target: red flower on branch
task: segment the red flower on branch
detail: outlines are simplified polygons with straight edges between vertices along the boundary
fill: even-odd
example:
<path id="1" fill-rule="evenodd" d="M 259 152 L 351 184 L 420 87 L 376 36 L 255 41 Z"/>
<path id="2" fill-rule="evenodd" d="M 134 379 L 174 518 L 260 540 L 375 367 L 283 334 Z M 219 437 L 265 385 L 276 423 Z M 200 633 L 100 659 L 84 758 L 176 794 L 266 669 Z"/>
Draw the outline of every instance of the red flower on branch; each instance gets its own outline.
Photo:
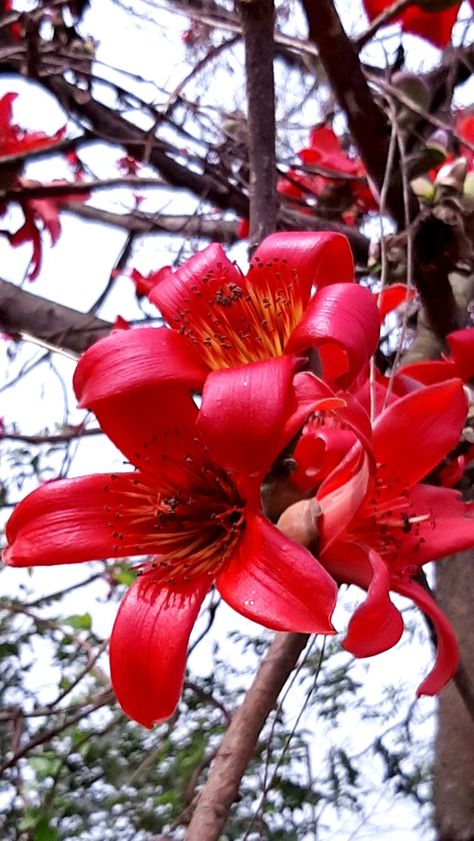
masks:
<path id="1" fill-rule="evenodd" d="M 214 583 L 224 599 L 239 612 L 273 630 L 333 634 L 330 619 L 336 599 L 336 584 L 308 550 L 283 535 L 263 517 L 260 506 L 260 485 L 274 460 L 300 423 L 293 382 L 295 362 L 289 357 L 213 373 L 207 380 L 199 413 L 186 388 L 174 383 L 157 390 L 134 381 L 125 350 L 117 360 L 107 388 L 85 358 L 79 363 L 75 386 L 82 404 L 94 410 L 104 430 L 135 467 L 135 472 L 93 476 L 47 483 L 31 494 L 16 508 L 6 527 L 8 544 L 3 561 L 14 566 L 47 565 L 107 558 L 153 555 L 138 565 L 142 572 L 128 592 L 119 611 L 112 634 L 110 655 L 113 687 L 126 714 L 148 727 L 170 716 L 176 707 L 183 681 L 188 638 L 205 595 Z M 321 406 L 325 406 L 328 390 L 321 384 Z M 149 329 L 150 340 L 159 331 Z M 125 340 L 129 333 L 116 334 Z"/>
<path id="2" fill-rule="evenodd" d="M 349 224 L 354 224 L 360 214 L 379 209 L 378 205 L 369 187 L 365 166 L 359 158 L 350 156 L 342 147 L 340 139 L 331 128 L 321 126 L 311 130 L 309 146 L 298 152 L 298 156 L 308 168 L 313 167 L 318 170 L 317 173 L 301 172 L 294 168 L 290 169 L 285 177 L 279 179 L 277 187 L 279 193 L 293 199 L 305 200 L 310 194 L 317 197 L 324 203 L 329 201 L 329 209 L 336 200 L 342 209 L 341 216 Z"/>
<path id="3" fill-rule="evenodd" d="M 377 346 L 380 324 L 377 308 L 370 291 L 353 282 L 353 258 L 346 238 L 339 233 L 276 233 L 266 238 L 256 251 L 246 277 L 226 256 L 220 244 L 212 244 L 174 271 L 156 273 L 156 284 L 149 295 L 172 329 L 163 328 L 153 341 L 158 355 L 147 374 L 157 383 L 189 371 L 198 389 L 211 371 L 289 355 L 307 360 L 311 348 L 318 348 L 325 379 L 344 386 L 353 380 L 366 364 Z M 149 355 L 149 330 L 136 330 L 130 339 L 140 367 Z M 117 348 L 111 338 L 92 346 L 85 357 L 95 363 L 99 356 L 110 364 Z"/>
<path id="4" fill-rule="evenodd" d="M 23 159 L 9 162 L 1 159 L 55 146 L 65 134 L 65 126 L 51 137 L 42 132 L 28 132 L 13 123 L 12 105 L 17 96 L 17 93 L 8 93 L 0 99 L 0 152 L 1 178 L 6 189 L 17 187 L 33 187 L 38 183 L 24 178 L 20 175 L 23 165 Z M 34 280 L 40 271 L 42 250 L 42 231 L 48 231 L 52 245 L 57 243 L 61 230 L 58 208 L 62 203 L 69 201 L 85 201 L 90 195 L 85 192 L 81 194 L 65 195 L 58 198 L 26 198 L 19 195 L 17 200 L 24 214 L 24 224 L 15 232 L 1 231 L 13 247 L 20 246 L 27 242 L 32 242 L 33 250 L 28 273 L 29 280 Z M 6 203 L 0 203 L 0 216 L 6 212 Z"/>
<path id="5" fill-rule="evenodd" d="M 359 443 L 347 451 L 343 462 L 323 482 L 315 495 L 321 510 L 318 522 L 320 561 L 336 580 L 367 589 L 367 598 L 355 612 L 350 622 L 344 646 L 358 657 L 370 656 L 386 650 L 397 643 L 403 630 L 403 621 L 400 613 L 390 600 L 389 591 L 411 598 L 433 622 L 438 635 L 438 651 L 435 667 L 419 688 L 418 694 L 436 694 L 451 677 L 457 668 L 457 646 L 454 633 L 447 620 L 429 594 L 416 579 L 421 565 L 474 545 L 474 514 L 471 503 L 465 503 L 456 491 L 420 483 L 442 460 L 458 442 L 466 416 L 467 404 L 460 379 L 426 387 L 395 401 L 379 415 L 373 426 L 371 452 L 376 465 L 374 472 L 370 456 Z M 305 474 L 312 466 L 310 446 L 304 444 L 304 436 L 294 452 Z M 307 434 L 315 436 L 317 429 L 310 428 Z"/>

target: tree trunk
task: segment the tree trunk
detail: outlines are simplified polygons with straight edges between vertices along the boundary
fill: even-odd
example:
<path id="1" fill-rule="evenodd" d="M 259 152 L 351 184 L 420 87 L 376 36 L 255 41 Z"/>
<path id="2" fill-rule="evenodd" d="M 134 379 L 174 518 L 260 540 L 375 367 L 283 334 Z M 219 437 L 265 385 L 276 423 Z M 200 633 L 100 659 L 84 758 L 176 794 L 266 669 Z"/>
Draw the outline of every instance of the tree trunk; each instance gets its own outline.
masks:
<path id="1" fill-rule="evenodd" d="M 461 699 L 452 681 L 441 694 L 439 701 L 439 717 L 434 774 L 434 792 L 436 824 L 438 829 L 438 841 L 474 841 L 474 724 Z M 474 550 L 469 550 L 457 554 L 437 565 L 437 593 L 440 606 L 451 622 L 457 633 L 463 665 L 470 679 L 474 680 L 474 576 L 473 572 Z"/>

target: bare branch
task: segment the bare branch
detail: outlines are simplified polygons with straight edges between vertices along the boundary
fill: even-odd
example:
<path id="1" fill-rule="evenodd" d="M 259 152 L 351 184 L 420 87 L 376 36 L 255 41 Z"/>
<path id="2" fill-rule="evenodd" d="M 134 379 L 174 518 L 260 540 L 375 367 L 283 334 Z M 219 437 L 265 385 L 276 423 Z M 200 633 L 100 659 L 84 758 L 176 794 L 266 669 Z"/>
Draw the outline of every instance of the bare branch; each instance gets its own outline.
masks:
<path id="1" fill-rule="evenodd" d="M 225 825 L 232 803 L 237 799 L 241 779 L 253 754 L 259 735 L 269 714 L 273 708 L 280 692 L 290 674 L 295 667 L 300 654 L 307 644 L 308 636 L 300 634 L 277 634 L 273 641 L 242 704 L 235 714 L 218 750 L 210 771 L 207 783 L 200 796 L 185 836 L 185 841 L 217 841 Z"/>
<path id="2" fill-rule="evenodd" d="M 276 189 L 275 120 L 275 98 L 273 64 L 274 50 L 273 32 L 274 28 L 274 7 L 273 0 L 253 0 L 249 2 L 238 2 L 238 7 L 244 36 L 247 86 L 250 177 L 250 248 L 255 248 L 263 238 L 275 230 L 278 203 Z"/>

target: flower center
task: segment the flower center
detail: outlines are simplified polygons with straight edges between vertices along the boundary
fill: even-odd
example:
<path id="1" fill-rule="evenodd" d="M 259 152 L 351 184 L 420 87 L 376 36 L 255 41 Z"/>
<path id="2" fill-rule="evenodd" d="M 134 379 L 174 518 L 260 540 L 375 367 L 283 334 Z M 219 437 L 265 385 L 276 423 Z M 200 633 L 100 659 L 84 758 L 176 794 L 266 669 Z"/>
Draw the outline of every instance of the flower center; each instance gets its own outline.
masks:
<path id="1" fill-rule="evenodd" d="M 155 556 L 152 561 L 146 561 L 135 567 L 144 571 L 154 570 L 169 585 L 200 575 L 215 576 L 233 553 L 245 525 L 244 505 L 229 478 L 214 466 L 208 466 L 205 461 L 187 456 L 184 460 L 190 481 L 186 490 L 177 490 L 170 487 L 160 490 L 150 487 L 147 480 L 138 475 L 133 481 L 134 489 L 121 494 L 123 502 L 116 507 L 112 505 L 113 517 L 109 525 L 113 529 L 112 534 L 114 554 L 122 554 L 128 549 L 131 555 L 146 554 Z M 113 485 L 110 500 L 113 504 Z"/>
<path id="2" fill-rule="evenodd" d="M 242 286 L 227 281 L 225 267 L 220 265 L 203 277 L 201 285 L 192 288 L 192 297 L 176 318 L 173 326 L 197 345 L 205 363 L 213 370 L 237 366 L 282 355 L 286 344 L 297 323 L 301 320 L 304 308 L 296 272 L 283 260 L 275 260 L 269 265 L 255 264 L 250 268 L 247 281 Z"/>

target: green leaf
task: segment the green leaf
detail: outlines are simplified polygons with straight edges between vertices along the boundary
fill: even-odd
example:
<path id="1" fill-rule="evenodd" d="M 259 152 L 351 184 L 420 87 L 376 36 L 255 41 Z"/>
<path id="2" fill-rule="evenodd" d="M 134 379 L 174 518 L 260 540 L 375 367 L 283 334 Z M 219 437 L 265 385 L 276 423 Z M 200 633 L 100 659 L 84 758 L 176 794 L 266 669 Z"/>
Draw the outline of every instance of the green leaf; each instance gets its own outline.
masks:
<path id="1" fill-rule="evenodd" d="M 47 816 L 43 816 L 36 826 L 33 835 L 33 841 L 59 841 L 60 836 L 58 830 L 49 825 L 49 819 Z"/>
<path id="2" fill-rule="evenodd" d="M 35 772 L 39 780 L 43 780 L 49 777 L 53 777 L 57 772 L 61 764 L 61 760 L 52 752 L 46 752 L 38 756 L 33 756 L 28 759 L 28 762 Z"/>
<path id="3" fill-rule="evenodd" d="M 76 615 L 72 615 L 63 620 L 65 624 L 69 625 L 75 630 L 90 630 L 92 625 L 91 617 L 89 613 L 86 613 L 81 615 L 77 614 Z"/>

